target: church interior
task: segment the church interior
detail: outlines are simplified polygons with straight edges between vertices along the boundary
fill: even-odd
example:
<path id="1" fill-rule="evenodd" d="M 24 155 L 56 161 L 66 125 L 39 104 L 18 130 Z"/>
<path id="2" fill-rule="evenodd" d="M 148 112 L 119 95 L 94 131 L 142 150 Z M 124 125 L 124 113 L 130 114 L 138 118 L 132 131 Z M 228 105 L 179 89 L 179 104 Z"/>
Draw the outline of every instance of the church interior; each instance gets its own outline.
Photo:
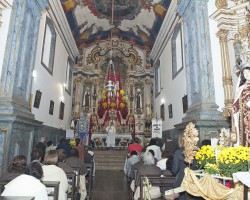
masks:
<path id="1" fill-rule="evenodd" d="M 246 86 L 248 82 L 247 72 L 250 68 L 250 0 L 21 0 L 0 0 L 0 69 L 1 74 L 0 97 L 0 175 L 4 175 L 13 158 L 18 155 L 25 155 L 30 162 L 32 150 L 43 136 L 55 145 L 60 143 L 62 137 L 69 139 L 80 138 L 83 145 L 96 150 L 96 174 L 103 175 L 99 170 L 118 170 L 122 171 L 124 164 L 128 146 L 135 138 L 139 138 L 141 147 L 146 148 L 152 138 L 157 138 L 166 147 L 169 135 L 177 144 L 180 135 L 193 123 L 199 134 L 195 145 L 201 147 L 202 141 L 220 137 L 225 129 L 230 136 L 229 146 L 250 146 L 250 103 L 250 89 Z M 113 162 L 112 152 L 120 151 L 122 156 L 122 166 L 102 166 L 98 164 L 97 158 L 106 163 Z M 105 194 L 101 186 L 96 184 L 101 191 L 95 191 L 94 200 Z M 128 199 L 130 195 L 127 191 L 123 199 Z M 116 193 L 114 199 L 125 194 Z M 250 159 L 250 150 L 248 150 L 248 163 Z M 113 197 L 106 195 L 105 200 Z M 107 160 L 111 153 L 111 161 Z M 117 186 L 119 181 L 114 178 Z M 235 116 L 236 110 L 240 115 Z M 110 190 L 117 190 L 112 186 Z"/>

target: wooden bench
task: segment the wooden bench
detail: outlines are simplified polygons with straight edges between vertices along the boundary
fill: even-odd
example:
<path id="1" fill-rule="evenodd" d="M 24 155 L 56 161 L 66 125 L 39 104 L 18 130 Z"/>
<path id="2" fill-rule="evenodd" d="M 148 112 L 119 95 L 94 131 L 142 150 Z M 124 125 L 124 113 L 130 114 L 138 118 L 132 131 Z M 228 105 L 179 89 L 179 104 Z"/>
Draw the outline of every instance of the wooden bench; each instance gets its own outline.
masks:
<path id="1" fill-rule="evenodd" d="M 165 187 L 163 188 L 166 190 L 172 189 L 174 188 L 174 184 L 176 180 L 176 177 L 174 176 L 162 176 L 164 177 L 149 175 L 147 176 L 146 176 L 151 184 L 153 186 Z M 144 187 L 143 181 L 145 177 L 145 176 L 141 176 L 140 179 L 140 199 L 143 200 L 143 185 Z M 163 196 L 162 194 L 161 199 Z"/>
<path id="2" fill-rule="evenodd" d="M 67 197 L 71 199 L 72 200 L 74 199 L 77 189 L 76 177 L 76 173 L 74 172 L 72 173 L 66 173 L 67 179 L 68 179 L 68 183 L 71 187 L 71 191 L 69 192 L 67 192 Z"/>
<path id="3" fill-rule="evenodd" d="M 60 181 L 42 181 L 42 183 L 47 187 L 45 188 L 49 189 L 53 188 L 53 193 L 49 193 L 48 196 L 52 196 L 53 198 L 53 200 L 58 200 L 59 194 L 59 189 Z"/>

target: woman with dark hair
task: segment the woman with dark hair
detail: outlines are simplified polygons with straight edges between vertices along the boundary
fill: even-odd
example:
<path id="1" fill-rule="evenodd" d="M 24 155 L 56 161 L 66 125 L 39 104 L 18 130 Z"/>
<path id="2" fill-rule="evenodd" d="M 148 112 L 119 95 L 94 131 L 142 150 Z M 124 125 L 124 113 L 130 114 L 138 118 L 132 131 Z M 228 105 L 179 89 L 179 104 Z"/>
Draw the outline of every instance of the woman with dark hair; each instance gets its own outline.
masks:
<path id="1" fill-rule="evenodd" d="M 84 161 L 84 153 L 85 149 L 84 151 L 84 146 L 81 142 L 80 138 L 75 138 L 75 141 L 76 145 L 71 147 L 77 149 L 79 153 L 78 158 Z"/>
<path id="2" fill-rule="evenodd" d="M 231 117 L 233 118 L 232 125 L 232 133 L 236 133 L 235 134 L 231 134 L 231 140 L 234 141 L 235 145 L 250 146 L 250 66 L 247 66 L 242 69 L 241 74 L 241 79 L 239 87 L 236 91 L 235 100 L 232 107 L 228 107 L 232 112 L 233 116 Z"/>
<path id="3" fill-rule="evenodd" d="M 22 174 L 25 174 L 27 170 L 27 158 L 23 155 L 17 155 L 19 156 L 15 156 L 10 164 L 8 168 L 8 173 L 0 178 L 2 179 L 0 180 L 10 180 L 8 181 L 12 180 L 18 176 Z"/>
<path id="4" fill-rule="evenodd" d="M 48 197 L 46 188 L 44 184 L 42 184 L 40 180 L 43 176 L 43 171 L 41 165 L 37 162 L 32 162 L 27 168 L 27 174 L 23 174 L 17 177 L 10 182 L 6 185 L 5 184 L 5 189 L 1 195 L 2 196 L 34 196 L 36 200 L 48 200 Z"/>
<path id="5" fill-rule="evenodd" d="M 62 169 L 57 166 L 58 164 L 58 154 L 57 150 L 51 150 L 45 154 L 44 161 L 44 165 L 42 166 L 44 174 L 43 178 L 41 179 L 44 181 L 60 181 L 59 190 L 59 198 L 57 198 L 61 200 L 65 200 L 67 199 L 67 195 L 66 193 L 68 189 L 68 184 L 67 177 L 65 173 Z"/>

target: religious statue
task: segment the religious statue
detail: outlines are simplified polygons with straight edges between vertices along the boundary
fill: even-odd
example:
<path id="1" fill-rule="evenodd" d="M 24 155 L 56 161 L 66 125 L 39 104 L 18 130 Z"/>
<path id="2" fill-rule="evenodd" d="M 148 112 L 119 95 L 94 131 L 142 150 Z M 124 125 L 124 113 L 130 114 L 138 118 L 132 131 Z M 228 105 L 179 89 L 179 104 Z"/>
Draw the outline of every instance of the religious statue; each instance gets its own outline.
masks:
<path id="1" fill-rule="evenodd" d="M 235 140 L 236 141 L 235 146 L 241 145 L 246 146 L 250 146 L 250 66 L 247 66 L 242 69 L 241 75 L 241 79 L 239 87 L 236 91 L 235 100 L 232 106 L 227 107 L 231 111 L 232 121 L 232 132 L 236 134 L 231 134 L 231 140 Z"/>
<path id="2" fill-rule="evenodd" d="M 110 147 L 111 148 L 115 146 L 115 137 L 116 129 L 114 125 L 113 121 L 110 121 L 109 125 L 106 129 L 108 136 L 107 134 L 106 144 L 107 142 L 107 147 Z"/>

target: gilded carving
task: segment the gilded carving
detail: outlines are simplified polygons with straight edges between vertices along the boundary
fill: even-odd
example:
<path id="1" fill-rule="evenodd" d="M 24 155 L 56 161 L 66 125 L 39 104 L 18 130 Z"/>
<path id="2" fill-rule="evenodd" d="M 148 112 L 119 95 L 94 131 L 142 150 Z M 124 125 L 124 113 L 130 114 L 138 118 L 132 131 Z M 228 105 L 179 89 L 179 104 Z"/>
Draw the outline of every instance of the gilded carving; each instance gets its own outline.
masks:
<path id="1" fill-rule="evenodd" d="M 76 80 L 78 83 L 82 81 L 82 77 L 77 77 Z"/>
<path id="2" fill-rule="evenodd" d="M 137 51 L 137 50 L 132 47 L 130 47 L 127 51 L 124 47 L 124 45 L 119 45 L 119 43 L 117 42 L 113 42 L 113 49 L 111 49 L 111 47 L 107 42 L 102 49 L 100 46 L 94 47 L 89 55 L 88 53 L 87 60 L 87 65 L 95 63 L 95 64 L 99 64 L 101 61 L 106 59 L 109 55 L 108 53 L 112 51 L 112 55 L 113 57 L 118 56 L 116 57 L 121 57 L 123 61 L 127 61 L 131 66 L 131 64 L 141 66 L 142 64 L 142 60 Z M 121 48 L 118 47 L 120 46 Z"/>
<path id="3" fill-rule="evenodd" d="M 220 42 L 227 42 L 227 38 L 228 30 L 224 29 L 221 29 L 217 32 L 216 36 L 219 38 Z"/>
<path id="4" fill-rule="evenodd" d="M 239 32 L 241 37 L 243 38 L 247 38 L 249 35 L 250 30 L 250 26 L 248 25 L 244 26 L 239 27 Z"/>
<path id="5" fill-rule="evenodd" d="M 216 0 L 215 4 L 218 9 L 226 9 L 228 5 L 227 0 Z"/>
<path id="6" fill-rule="evenodd" d="M 231 75 L 230 77 L 226 76 L 228 77 L 223 77 L 223 85 L 233 85 L 232 79 Z"/>
<path id="7" fill-rule="evenodd" d="M 98 63 L 100 60 L 99 56 L 100 56 L 101 47 L 97 46 L 98 47 L 93 48 L 90 54 L 88 54 L 87 59 L 87 64 Z"/>

